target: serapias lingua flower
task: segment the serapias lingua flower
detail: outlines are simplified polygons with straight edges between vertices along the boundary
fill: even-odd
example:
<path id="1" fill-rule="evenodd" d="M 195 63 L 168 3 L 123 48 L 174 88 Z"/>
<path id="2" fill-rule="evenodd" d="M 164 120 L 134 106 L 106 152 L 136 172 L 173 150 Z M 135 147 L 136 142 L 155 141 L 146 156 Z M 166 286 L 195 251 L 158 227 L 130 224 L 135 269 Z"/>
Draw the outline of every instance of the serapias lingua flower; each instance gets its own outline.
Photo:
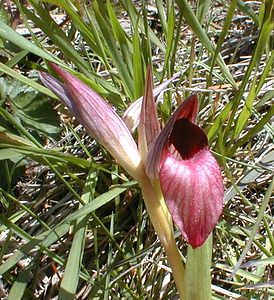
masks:
<path id="1" fill-rule="evenodd" d="M 210 152 L 206 135 L 201 128 L 196 125 L 196 119 L 198 111 L 198 100 L 196 95 L 191 96 L 181 104 L 173 114 L 164 128 L 160 131 L 152 88 L 152 84 L 147 84 L 146 94 L 143 99 L 142 108 L 138 106 L 134 117 L 140 120 L 139 129 L 139 150 L 127 127 L 123 121 L 105 101 L 81 81 L 66 71 L 51 63 L 51 65 L 55 72 L 63 79 L 64 83 L 62 83 L 47 73 L 40 73 L 41 81 L 64 102 L 72 113 L 94 138 L 108 150 L 122 167 L 133 177 L 138 180 L 142 180 L 142 176 L 144 176 L 143 163 L 145 164 L 147 175 L 152 179 L 159 179 L 166 203 L 174 221 L 181 231 L 183 236 L 194 249 L 201 246 L 215 226 L 222 211 L 223 203 L 223 187 L 221 174 L 217 162 Z M 135 120 L 134 124 L 138 124 L 139 120 Z"/>
<path id="2" fill-rule="evenodd" d="M 207 137 L 203 130 L 195 124 L 198 111 L 198 99 L 196 95 L 192 95 L 181 104 L 173 114 L 154 142 L 148 153 L 146 164 L 147 175 L 151 178 L 159 178 L 161 187 L 165 200 L 166 204 L 173 219 L 177 225 L 186 241 L 194 248 L 201 246 L 215 227 L 223 209 L 223 201 L 224 191 L 221 173 L 217 162 L 211 153 L 209 149 Z"/>

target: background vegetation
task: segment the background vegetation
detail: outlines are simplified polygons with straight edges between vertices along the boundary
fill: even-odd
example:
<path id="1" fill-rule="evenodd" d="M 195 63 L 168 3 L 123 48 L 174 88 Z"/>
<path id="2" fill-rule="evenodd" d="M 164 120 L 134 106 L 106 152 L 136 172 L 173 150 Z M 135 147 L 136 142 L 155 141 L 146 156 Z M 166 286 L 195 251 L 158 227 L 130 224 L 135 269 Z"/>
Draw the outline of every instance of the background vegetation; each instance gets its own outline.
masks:
<path id="1" fill-rule="evenodd" d="M 38 70 L 50 71 L 46 62 L 51 61 L 67 68 L 111 103 L 121 116 L 131 103 L 143 94 L 146 66 L 152 64 L 155 84 L 159 84 L 179 71 L 181 75 L 159 95 L 159 113 L 164 123 L 176 106 L 176 102 L 194 92 L 198 92 L 200 103 L 199 122 L 207 133 L 211 147 L 222 168 L 226 188 L 224 213 L 214 233 L 212 272 L 213 299 L 270 299 L 274 297 L 273 280 L 274 249 L 273 228 L 273 168 L 274 164 L 273 135 L 274 58 L 273 39 L 274 5 L 272 0 L 244 2 L 240 0 L 158 1 L 84 1 L 70 0 L 48 1 L 14 1 L 2 0 L 0 8 L 0 183 L 0 275 L 0 298 L 12 299 L 177 299 L 175 286 L 161 246 L 149 221 L 138 186 L 69 114 L 53 94 L 39 83 Z M 184 260 L 186 245 L 177 231 L 175 235 Z"/>

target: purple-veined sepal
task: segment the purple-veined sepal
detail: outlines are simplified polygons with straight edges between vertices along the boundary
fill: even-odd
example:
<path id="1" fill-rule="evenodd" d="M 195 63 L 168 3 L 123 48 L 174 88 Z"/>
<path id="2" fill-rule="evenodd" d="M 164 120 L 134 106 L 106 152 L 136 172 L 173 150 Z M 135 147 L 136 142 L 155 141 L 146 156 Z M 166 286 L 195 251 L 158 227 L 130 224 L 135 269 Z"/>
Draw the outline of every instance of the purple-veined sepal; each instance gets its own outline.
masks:
<path id="1" fill-rule="evenodd" d="M 47 73 L 41 72 L 40 77 L 42 82 L 46 86 L 61 99 L 75 117 L 97 141 L 105 147 L 117 161 L 130 175 L 136 179 L 143 175 L 143 170 L 140 153 L 134 140 L 125 124 L 113 109 L 102 98 L 83 82 L 63 69 L 52 63 L 51 66 L 64 82 L 63 84 Z"/>
<path id="2" fill-rule="evenodd" d="M 148 67 L 145 85 L 145 90 L 142 103 L 139 123 L 138 130 L 138 147 L 143 161 L 145 161 L 147 156 L 148 151 L 156 138 L 160 132 L 160 125 L 158 120 L 156 104 L 154 100 L 153 89 L 153 81 L 151 69 L 152 68 Z"/>
<path id="3" fill-rule="evenodd" d="M 140 120 L 141 109 L 143 101 L 143 96 L 142 96 L 131 104 L 124 113 L 122 118 L 131 133 L 138 127 Z M 181 72 L 177 72 L 170 78 L 165 80 L 160 84 L 153 89 L 153 97 L 156 98 L 162 91 L 166 89 L 168 85 L 181 75 Z"/>

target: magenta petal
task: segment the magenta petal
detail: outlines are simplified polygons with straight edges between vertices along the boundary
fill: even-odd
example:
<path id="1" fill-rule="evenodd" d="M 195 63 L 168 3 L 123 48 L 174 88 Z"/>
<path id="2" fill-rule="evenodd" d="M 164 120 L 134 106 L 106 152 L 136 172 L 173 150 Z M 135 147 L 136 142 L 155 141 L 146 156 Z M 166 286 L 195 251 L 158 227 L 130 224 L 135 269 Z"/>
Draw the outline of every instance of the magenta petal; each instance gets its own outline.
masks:
<path id="1" fill-rule="evenodd" d="M 222 178 L 219 167 L 215 159 L 207 148 L 205 148 L 189 159 L 185 160 L 178 160 L 172 156 L 169 152 L 166 152 L 164 161 L 160 170 L 160 181 L 162 190 L 166 203 L 174 221 L 177 225 L 188 243 L 194 248 L 201 246 L 214 228 L 222 212 L 223 204 L 223 197 L 224 193 L 223 188 Z"/>

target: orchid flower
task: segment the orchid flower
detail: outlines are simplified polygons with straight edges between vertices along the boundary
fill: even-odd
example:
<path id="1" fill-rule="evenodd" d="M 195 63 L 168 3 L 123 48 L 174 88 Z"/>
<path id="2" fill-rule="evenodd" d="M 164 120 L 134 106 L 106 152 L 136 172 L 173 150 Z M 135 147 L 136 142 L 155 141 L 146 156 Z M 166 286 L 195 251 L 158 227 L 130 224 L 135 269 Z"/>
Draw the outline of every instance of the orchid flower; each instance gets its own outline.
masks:
<path id="1" fill-rule="evenodd" d="M 198 111 L 198 99 L 196 95 L 192 95 L 179 106 L 167 123 L 149 150 L 146 162 L 146 169 L 147 173 L 150 178 L 159 178 L 163 194 L 170 213 L 174 221 L 177 225 L 186 241 L 194 248 L 201 246 L 215 227 L 222 212 L 224 191 L 221 173 L 217 162 L 209 150 L 208 141 L 206 136 L 203 130 L 195 124 Z"/>
<path id="2" fill-rule="evenodd" d="M 187 242 L 194 248 L 201 246 L 214 228 L 222 212 L 223 202 L 223 187 L 221 173 L 216 160 L 210 152 L 206 135 L 201 128 L 196 125 L 196 119 L 198 111 L 198 100 L 196 95 L 192 95 L 178 107 L 161 131 L 153 94 L 151 73 L 149 71 L 143 101 L 139 100 L 138 106 L 135 105 L 135 124 L 139 124 L 138 131 L 139 135 L 138 148 L 129 130 L 124 122 L 106 102 L 86 85 L 71 74 L 51 63 L 54 71 L 64 80 L 63 84 L 49 74 L 41 72 L 40 77 L 42 82 L 62 100 L 76 118 L 92 135 L 98 141 L 110 152 L 121 166 L 133 177 L 139 182 L 141 187 L 145 189 L 143 182 L 144 175 L 150 179 L 145 182 L 159 180 L 166 204 L 171 215 Z M 153 219 L 156 224 L 161 229 L 161 220 Z"/>

